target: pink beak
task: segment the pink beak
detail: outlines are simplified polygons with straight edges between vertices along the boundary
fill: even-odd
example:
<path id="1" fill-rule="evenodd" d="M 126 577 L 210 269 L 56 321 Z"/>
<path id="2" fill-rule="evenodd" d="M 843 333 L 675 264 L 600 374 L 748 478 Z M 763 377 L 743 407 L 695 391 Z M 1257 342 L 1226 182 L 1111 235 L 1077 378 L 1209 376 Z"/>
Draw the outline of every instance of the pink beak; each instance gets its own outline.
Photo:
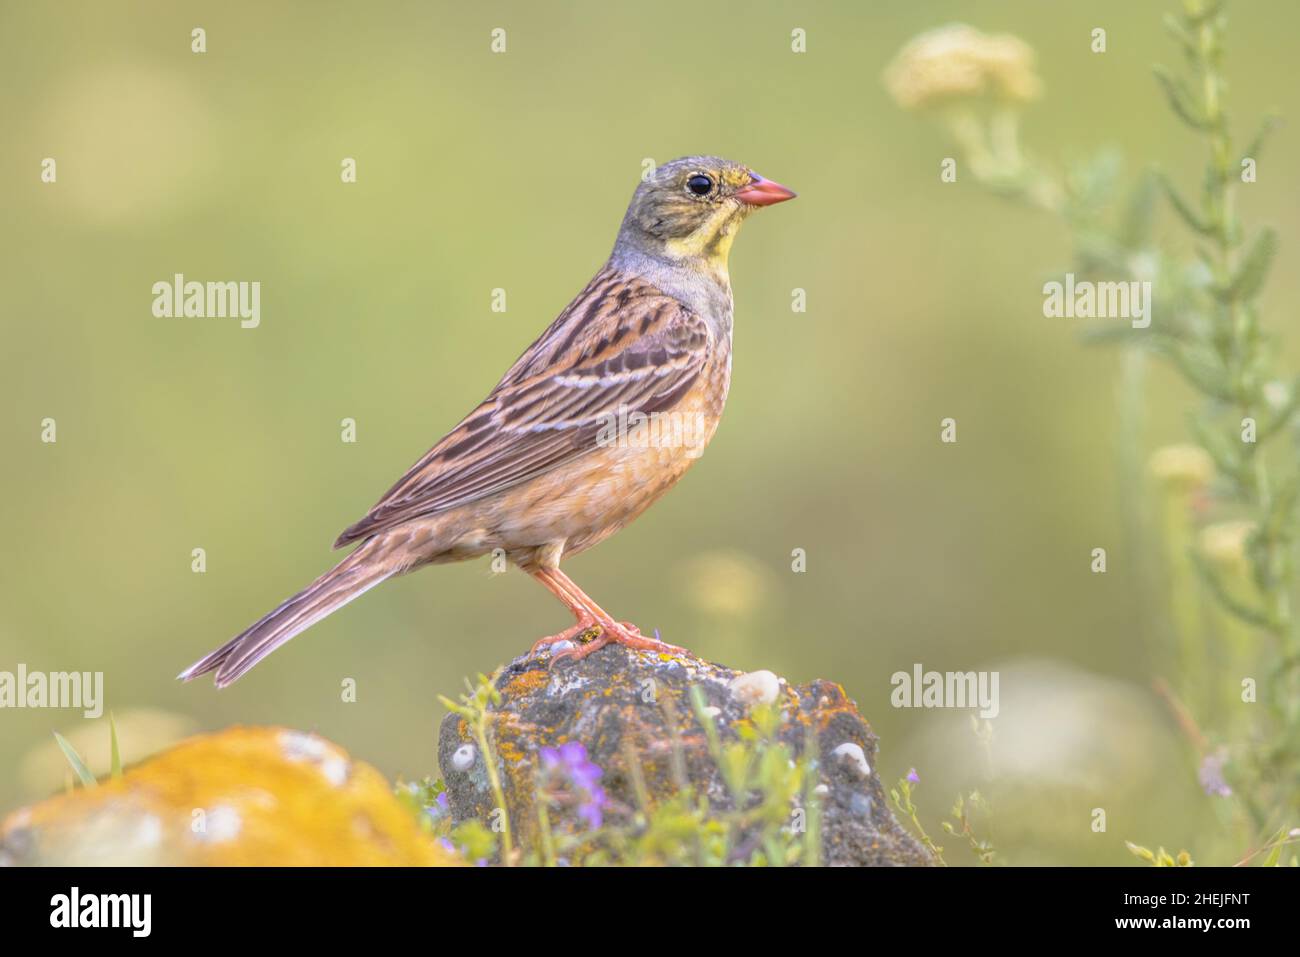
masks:
<path id="1" fill-rule="evenodd" d="M 795 192 L 780 184 L 764 178 L 756 173 L 751 173 L 753 182 L 739 190 L 734 194 L 736 198 L 749 205 L 756 206 L 764 206 L 776 204 L 797 197 Z"/>

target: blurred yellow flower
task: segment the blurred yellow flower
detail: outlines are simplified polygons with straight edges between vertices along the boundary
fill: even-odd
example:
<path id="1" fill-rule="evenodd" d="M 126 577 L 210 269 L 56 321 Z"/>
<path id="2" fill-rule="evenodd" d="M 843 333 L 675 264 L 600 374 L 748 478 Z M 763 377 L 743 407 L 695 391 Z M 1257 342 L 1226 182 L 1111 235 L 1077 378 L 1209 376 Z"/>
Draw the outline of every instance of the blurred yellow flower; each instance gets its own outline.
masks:
<path id="1" fill-rule="evenodd" d="M 772 585 L 769 572 L 751 557 L 741 552 L 731 551 L 714 551 L 699 556 L 683 564 L 680 569 L 684 594 L 696 609 L 710 615 L 732 619 L 745 617 L 757 608 Z"/>
<path id="2" fill-rule="evenodd" d="M 1199 538 L 1199 549 L 1205 558 L 1224 568 L 1246 568 L 1246 546 L 1256 527 L 1254 522 L 1247 520 L 1235 520 L 1210 525 L 1201 530 Z"/>
<path id="3" fill-rule="evenodd" d="M 1190 444 L 1179 444 L 1164 447 L 1153 452 L 1148 462 L 1148 470 L 1156 480 L 1166 485 L 1183 488 L 1203 487 L 1213 479 L 1215 472 L 1213 460 L 1203 448 Z"/>
<path id="4" fill-rule="evenodd" d="M 1043 87 L 1034 67 L 1035 57 L 1033 49 L 1017 37 L 1007 34 L 989 35 L 965 24 L 951 24 L 917 36 L 903 47 L 885 72 L 885 85 L 896 103 L 904 109 L 922 109 L 961 99 L 990 95 L 1005 102 L 1022 103 L 1037 99 Z"/>

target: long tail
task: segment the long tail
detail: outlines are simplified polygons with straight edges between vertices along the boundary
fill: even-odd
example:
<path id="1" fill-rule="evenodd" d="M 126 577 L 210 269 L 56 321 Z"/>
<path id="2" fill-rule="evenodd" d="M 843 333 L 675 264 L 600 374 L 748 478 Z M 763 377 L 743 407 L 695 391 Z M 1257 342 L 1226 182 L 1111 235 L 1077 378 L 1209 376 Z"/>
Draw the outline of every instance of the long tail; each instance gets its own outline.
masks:
<path id="1" fill-rule="evenodd" d="M 235 637 L 181 673 L 177 678 L 187 681 L 215 670 L 215 684 L 220 689 L 234 682 L 277 648 L 320 620 L 388 578 L 405 570 L 401 563 L 385 560 L 378 539 L 371 539 L 302 591 L 290 598 Z"/>

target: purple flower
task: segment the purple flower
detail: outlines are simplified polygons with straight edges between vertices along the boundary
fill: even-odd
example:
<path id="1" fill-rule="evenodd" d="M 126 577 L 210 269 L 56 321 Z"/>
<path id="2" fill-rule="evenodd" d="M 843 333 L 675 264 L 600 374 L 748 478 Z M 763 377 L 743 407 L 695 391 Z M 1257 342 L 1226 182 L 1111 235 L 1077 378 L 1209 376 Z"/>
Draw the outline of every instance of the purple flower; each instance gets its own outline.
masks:
<path id="1" fill-rule="evenodd" d="M 1227 753 L 1223 748 L 1208 754 L 1202 760 L 1198 774 L 1199 781 L 1204 791 L 1210 796 L 1227 797 L 1233 793 L 1224 776 L 1224 768 L 1227 762 Z"/>
<path id="2" fill-rule="evenodd" d="M 543 776 L 555 780 L 563 790 L 570 791 L 576 803 L 577 814 L 591 830 L 599 828 L 603 821 L 603 810 L 608 804 L 606 794 L 599 782 L 603 772 L 599 766 L 589 760 L 585 747 L 581 742 L 570 741 L 557 748 L 540 748 L 539 754 Z"/>
<path id="3" fill-rule="evenodd" d="M 450 813 L 449 800 L 448 792 L 444 791 L 437 795 L 433 804 L 424 807 L 424 812 L 432 821 L 436 822 L 442 819 Z"/>
<path id="4" fill-rule="evenodd" d="M 579 804 L 577 810 L 579 815 L 586 824 L 589 830 L 599 829 L 603 822 L 603 808 L 606 800 L 603 790 L 598 788 L 589 795 L 589 799 Z"/>
<path id="5" fill-rule="evenodd" d="M 919 783 L 919 776 L 915 768 L 911 768 L 906 776 L 906 779 L 913 784 Z"/>

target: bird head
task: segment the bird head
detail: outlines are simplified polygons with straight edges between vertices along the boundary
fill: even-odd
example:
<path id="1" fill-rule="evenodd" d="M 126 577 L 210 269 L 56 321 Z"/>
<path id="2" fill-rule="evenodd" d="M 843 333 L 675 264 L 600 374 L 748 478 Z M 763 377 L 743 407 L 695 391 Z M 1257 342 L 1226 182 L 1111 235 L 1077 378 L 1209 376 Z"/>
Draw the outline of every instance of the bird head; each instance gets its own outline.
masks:
<path id="1" fill-rule="evenodd" d="M 658 166 L 645 177 L 632 196 L 619 236 L 619 244 L 630 245 L 655 258 L 695 264 L 725 271 L 728 254 L 741 221 L 754 209 L 794 198 L 795 192 L 763 177 L 741 164 L 716 157 L 697 156 L 678 159 Z"/>

